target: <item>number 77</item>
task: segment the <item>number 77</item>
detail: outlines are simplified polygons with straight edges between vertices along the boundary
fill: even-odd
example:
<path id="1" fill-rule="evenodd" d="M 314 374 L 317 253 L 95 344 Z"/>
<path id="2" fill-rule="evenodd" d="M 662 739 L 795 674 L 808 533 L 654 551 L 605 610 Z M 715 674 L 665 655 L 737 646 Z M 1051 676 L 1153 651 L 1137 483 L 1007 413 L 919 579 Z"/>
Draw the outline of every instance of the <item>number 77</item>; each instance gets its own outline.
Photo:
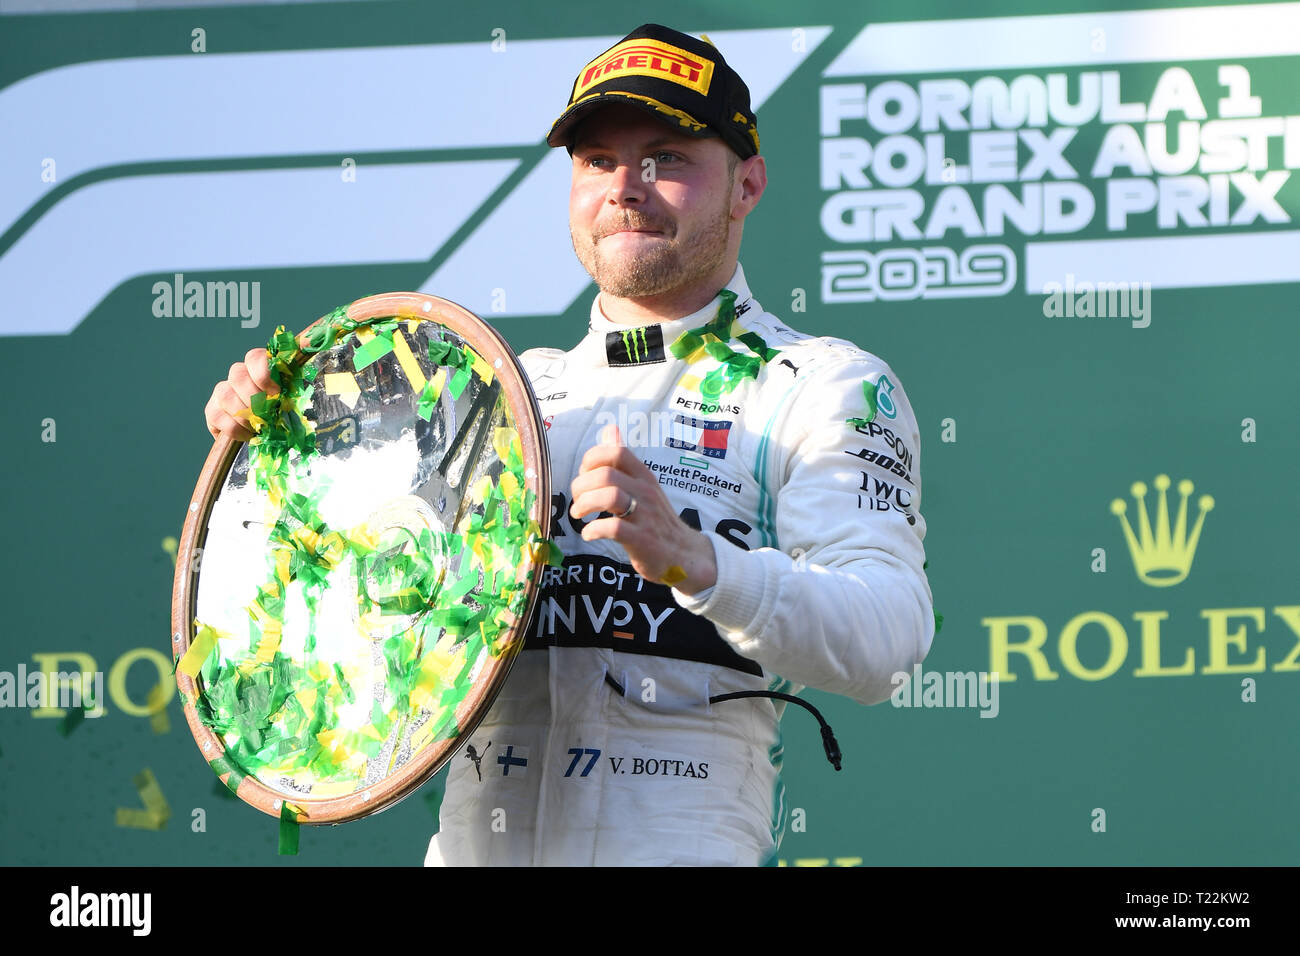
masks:
<path id="1" fill-rule="evenodd" d="M 578 762 L 584 754 L 588 755 L 590 758 L 586 765 L 581 771 L 580 776 L 585 778 L 591 771 L 595 765 L 601 753 L 599 749 L 570 748 L 567 752 L 574 757 L 564 775 L 566 778 L 570 777 L 577 766 Z"/>

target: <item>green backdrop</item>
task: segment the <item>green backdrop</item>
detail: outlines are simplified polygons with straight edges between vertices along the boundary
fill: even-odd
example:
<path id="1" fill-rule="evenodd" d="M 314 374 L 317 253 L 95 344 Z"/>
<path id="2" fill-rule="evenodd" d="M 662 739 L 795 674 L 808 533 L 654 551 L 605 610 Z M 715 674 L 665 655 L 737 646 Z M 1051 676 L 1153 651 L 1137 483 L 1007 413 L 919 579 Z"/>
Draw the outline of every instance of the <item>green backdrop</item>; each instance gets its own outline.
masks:
<path id="1" fill-rule="evenodd" d="M 779 854 L 787 864 L 1293 865 L 1300 849 L 1292 811 L 1300 786 L 1294 728 L 1300 715 L 1300 593 L 1297 388 L 1300 183 L 1300 4 L 1192 8 L 999 2 L 965 24 L 966 4 L 915 0 L 905 3 L 658 3 L 653 18 L 713 38 L 744 75 L 765 77 L 758 121 L 771 184 L 747 229 L 741 260 L 762 305 L 804 331 L 847 338 L 891 362 L 920 419 L 929 577 L 943 622 L 925 672 L 1001 672 L 995 718 L 973 707 L 864 707 L 812 690 L 846 753 L 842 774 L 828 767 L 807 714 L 785 718 L 787 804 L 800 810 Z M 549 311 L 526 285 L 533 235 L 489 244 L 493 216 L 523 202 L 504 222 L 563 220 L 563 195 L 539 196 L 545 126 L 562 107 L 576 67 L 646 18 L 642 8 L 504 3 L 486 8 L 396 1 L 0 16 L 0 114 L 9 215 L 0 226 L 0 288 L 9 430 L 1 488 L 7 552 L 0 672 L 88 654 L 108 685 L 107 714 L 71 727 L 21 706 L 0 706 L 0 862 L 15 864 L 419 864 L 435 823 L 433 785 L 384 814 L 335 829 L 306 829 L 299 857 L 276 857 L 276 823 L 225 794 L 196 750 L 175 699 L 151 718 L 148 695 L 167 656 L 174 539 L 210 443 L 201 414 L 215 381 L 280 323 L 299 327 L 339 304 L 379 291 L 424 287 L 440 271 L 492 275 L 524 309 L 485 314 L 517 349 L 574 343 L 583 331 L 594 287 L 580 282 Z M 214 232 L 200 213 L 233 175 L 312 169 L 337 180 L 342 156 L 355 158 L 358 183 L 377 167 L 500 169 L 424 254 L 373 252 L 348 260 L 238 260 L 258 236 L 227 231 L 226 256 L 205 268 L 193 235 Z M 424 107 L 391 118 L 429 139 L 349 140 L 358 118 L 340 112 L 326 142 L 284 147 L 174 99 L 89 98 L 142 63 L 174 68 L 178 90 L 243 97 L 230 60 L 230 84 L 190 76 L 186 59 L 264 53 L 281 80 L 268 102 L 321 79 L 288 52 L 368 49 L 368 67 L 417 92 L 426 78 L 397 60 L 399 50 L 496 43 L 502 72 L 410 97 Z M 260 327 L 245 329 L 237 318 L 156 316 L 153 284 L 186 278 L 260 283 Z M 1133 282 L 1150 320 L 1055 314 L 1044 283 Z M 1119 498 L 1140 537 L 1139 481 L 1154 530 L 1163 474 L 1174 519 L 1182 481 L 1192 482 L 1185 535 L 1131 549 L 1111 503 Z M 149 767 L 172 813 L 157 829 L 118 825 L 118 809 L 142 806 L 133 777 Z M 536 126 L 518 129 L 541 65 L 560 60 Z M 1183 566 L 1187 576 L 1171 586 L 1137 574 L 1141 560 Z M 478 112 L 479 127 L 442 129 L 458 108 Z M 193 206 L 166 193 L 168 181 L 193 182 Z M 1095 86 L 1100 106 L 1090 118 L 1079 105 Z M 220 119 L 268 108 L 250 99 Z M 45 157 L 67 171 L 42 181 Z"/>

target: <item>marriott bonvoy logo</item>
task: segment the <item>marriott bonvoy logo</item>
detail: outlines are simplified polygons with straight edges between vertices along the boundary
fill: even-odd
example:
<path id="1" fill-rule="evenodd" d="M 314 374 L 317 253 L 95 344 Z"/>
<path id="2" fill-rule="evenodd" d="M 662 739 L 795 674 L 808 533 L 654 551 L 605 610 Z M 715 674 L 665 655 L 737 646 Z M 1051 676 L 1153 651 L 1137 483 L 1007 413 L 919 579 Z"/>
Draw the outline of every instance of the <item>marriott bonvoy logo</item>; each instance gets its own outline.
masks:
<path id="1" fill-rule="evenodd" d="M 990 639 L 988 672 L 997 674 L 1004 685 L 1025 678 L 1035 681 L 1059 680 L 1062 670 L 1078 680 L 1099 681 L 1124 672 L 1133 677 L 1156 677 L 1300 672 L 1300 605 L 1279 605 L 1254 595 L 1255 606 L 1245 606 L 1245 595 L 1234 595 L 1231 606 L 1188 610 L 1185 600 L 1166 609 L 1080 611 L 1061 623 L 1030 614 L 985 617 L 981 621 Z M 1202 493 L 1194 517 L 1189 513 L 1195 484 L 1183 477 L 1176 485 L 1180 500 L 1172 517 L 1167 493 L 1174 484 L 1167 474 L 1157 474 L 1152 483 L 1156 492 L 1154 520 L 1147 501 L 1148 485 L 1138 480 L 1129 487 L 1136 506 L 1130 519 L 1128 502 L 1118 497 L 1110 501 L 1110 510 L 1117 518 L 1138 579 L 1152 588 L 1171 588 L 1189 576 L 1214 498 Z M 1094 548 L 1091 573 L 1107 573 L 1107 548 Z M 1241 676 L 1243 700 L 1254 700 L 1254 678 Z M 1224 600 L 1211 581 L 1203 590 L 1211 600 Z M 1202 591 L 1144 592 L 1199 597 Z"/>

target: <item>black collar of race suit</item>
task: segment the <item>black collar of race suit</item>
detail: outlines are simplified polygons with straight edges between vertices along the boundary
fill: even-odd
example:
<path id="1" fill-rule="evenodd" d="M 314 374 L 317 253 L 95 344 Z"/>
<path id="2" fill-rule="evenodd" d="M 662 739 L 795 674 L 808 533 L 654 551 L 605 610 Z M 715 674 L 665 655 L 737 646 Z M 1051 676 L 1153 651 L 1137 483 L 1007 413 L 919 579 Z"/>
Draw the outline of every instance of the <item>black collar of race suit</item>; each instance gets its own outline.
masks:
<path id="1" fill-rule="evenodd" d="M 667 359 L 662 323 L 641 327 L 623 328 L 605 333 L 605 349 L 608 367 L 629 367 L 663 363 Z M 737 319 L 750 309 L 752 300 L 748 298 L 737 307 L 734 314 Z"/>

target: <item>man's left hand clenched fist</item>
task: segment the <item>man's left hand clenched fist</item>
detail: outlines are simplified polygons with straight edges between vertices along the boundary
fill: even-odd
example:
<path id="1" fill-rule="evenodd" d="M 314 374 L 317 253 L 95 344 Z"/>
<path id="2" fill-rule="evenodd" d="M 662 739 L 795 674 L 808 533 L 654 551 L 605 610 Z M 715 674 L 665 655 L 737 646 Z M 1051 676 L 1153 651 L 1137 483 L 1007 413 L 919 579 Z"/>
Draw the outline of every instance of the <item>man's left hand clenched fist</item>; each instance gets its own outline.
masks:
<path id="1" fill-rule="evenodd" d="M 653 473 L 621 441 L 617 427 L 609 424 L 603 432 L 601 443 L 585 452 L 578 475 L 571 484 L 572 504 L 569 512 L 576 518 L 590 513 L 609 512 L 612 516 L 588 522 L 581 533 L 584 540 L 610 539 L 622 545 L 636 571 L 645 579 L 673 586 L 686 594 L 693 594 L 715 584 L 717 571 L 712 542 L 687 524 L 676 514 Z"/>

